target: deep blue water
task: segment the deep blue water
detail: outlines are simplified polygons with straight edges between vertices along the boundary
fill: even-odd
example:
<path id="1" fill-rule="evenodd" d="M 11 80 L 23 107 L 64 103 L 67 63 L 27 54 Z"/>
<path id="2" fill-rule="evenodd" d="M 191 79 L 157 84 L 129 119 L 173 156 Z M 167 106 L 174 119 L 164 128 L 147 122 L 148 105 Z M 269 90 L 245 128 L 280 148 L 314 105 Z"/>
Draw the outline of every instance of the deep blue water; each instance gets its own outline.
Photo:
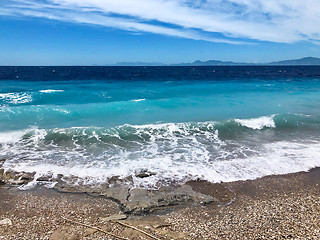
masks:
<path id="1" fill-rule="evenodd" d="M 248 66 L 244 67 L 0 67 L 0 157 L 7 159 L 4 167 L 25 171 L 37 171 L 38 175 L 48 173 L 78 176 L 85 183 L 98 184 L 115 175 L 125 177 L 143 169 L 157 173 L 157 175 L 144 179 L 134 178 L 136 185 L 154 187 L 174 181 L 182 182 L 192 179 L 199 178 L 211 181 L 231 181 L 241 179 L 249 179 L 271 174 L 285 173 L 306 170 L 320 165 L 320 67 L 314 66 L 280 66 Z"/>

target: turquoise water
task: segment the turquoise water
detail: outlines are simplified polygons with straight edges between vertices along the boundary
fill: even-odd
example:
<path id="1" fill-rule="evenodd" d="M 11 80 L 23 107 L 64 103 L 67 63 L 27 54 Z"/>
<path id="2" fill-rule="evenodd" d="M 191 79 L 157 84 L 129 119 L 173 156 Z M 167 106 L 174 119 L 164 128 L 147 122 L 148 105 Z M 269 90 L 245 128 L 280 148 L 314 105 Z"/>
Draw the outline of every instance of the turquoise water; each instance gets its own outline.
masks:
<path id="1" fill-rule="evenodd" d="M 50 81 L 40 82 L 6 81 L 1 83 L 0 103 L 1 109 L 0 128 L 14 130 L 27 128 L 31 126 L 36 126 L 40 128 L 96 126 L 103 127 L 112 127 L 127 124 L 141 124 L 173 122 L 221 121 L 233 118 L 251 118 L 274 114 L 317 114 L 320 104 L 320 81 L 316 80 L 301 81 L 267 81 L 251 80 L 247 82 L 243 81 L 177 81 L 157 82 L 151 81 L 129 82 L 123 81 L 119 82 L 87 81 Z"/>
<path id="2" fill-rule="evenodd" d="M 267 175 L 303 171 L 320 165 L 320 79 L 316 77 L 300 78 L 279 78 L 199 79 L 197 80 L 168 78 L 135 80 L 121 79 L 74 80 L 44 79 L 4 80 L 0 82 L 0 157 L 6 159 L 5 168 L 23 171 L 36 171 L 38 176 L 50 173 L 76 177 L 81 184 L 99 184 L 114 176 L 126 177 L 132 175 L 136 185 L 155 188 L 173 181 L 182 182 L 198 178 L 213 181 L 232 181 L 242 179 L 251 179 Z M 158 173 L 148 178 L 138 179 L 134 174 L 142 170 Z"/>

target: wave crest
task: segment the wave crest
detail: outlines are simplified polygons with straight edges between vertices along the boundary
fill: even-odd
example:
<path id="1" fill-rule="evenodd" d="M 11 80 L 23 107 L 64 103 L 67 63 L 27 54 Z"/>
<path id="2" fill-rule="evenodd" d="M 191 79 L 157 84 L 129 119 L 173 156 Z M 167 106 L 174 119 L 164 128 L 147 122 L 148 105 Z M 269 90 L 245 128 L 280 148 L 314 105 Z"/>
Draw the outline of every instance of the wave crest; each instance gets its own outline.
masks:
<path id="1" fill-rule="evenodd" d="M 232 120 L 221 122 L 171 123 L 137 125 L 124 125 L 110 128 L 96 127 L 83 127 L 42 129 L 32 128 L 20 131 L 0 132 L 0 158 L 7 158 L 4 167 L 13 169 L 17 171 L 36 171 L 39 176 L 51 173 L 55 175 L 75 176 L 83 184 L 98 184 L 106 182 L 108 178 L 115 176 L 124 177 L 132 176 L 135 186 L 154 188 L 173 182 L 184 182 L 188 180 L 200 178 L 210 181 L 230 181 L 251 179 L 271 174 L 279 174 L 298 171 L 304 171 L 320 165 L 320 142 L 319 138 L 312 142 L 308 133 L 306 139 L 299 139 L 299 143 L 295 142 L 290 134 L 291 126 L 300 126 L 308 123 L 319 126 L 317 118 L 310 120 L 311 116 L 277 115 L 252 119 Z M 134 175 L 138 169 L 146 169 L 156 174 L 146 178 L 139 178 Z M 288 138 L 279 140 L 279 135 L 269 133 L 279 131 L 288 132 Z M 295 124 L 303 120 L 303 124 Z M 266 132 L 263 128 L 270 128 Z"/>
<path id="2" fill-rule="evenodd" d="M 260 130 L 266 127 L 269 128 L 275 128 L 276 126 L 276 125 L 273 118 L 274 118 L 275 115 L 271 115 L 273 116 L 263 116 L 258 118 L 244 119 L 235 119 L 235 122 L 239 123 L 242 126 L 253 129 Z"/>
<path id="3" fill-rule="evenodd" d="M 6 104 L 12 104 L 16 105 L 26 103 L 28 103 L 32 101 L 32 96 L 30 94 L 26 93 L 3 93 L 1 94 L 0 95 L 0 101 L 4 102 Z"/>
<path id="4" fill-rule="evenodd" d="M 40 93 L 51 93 L 60 92 L 64 92 L 64 90 L 57 90 L 51 89 L 47 89 L 45 90 L 39 90 Z"/>

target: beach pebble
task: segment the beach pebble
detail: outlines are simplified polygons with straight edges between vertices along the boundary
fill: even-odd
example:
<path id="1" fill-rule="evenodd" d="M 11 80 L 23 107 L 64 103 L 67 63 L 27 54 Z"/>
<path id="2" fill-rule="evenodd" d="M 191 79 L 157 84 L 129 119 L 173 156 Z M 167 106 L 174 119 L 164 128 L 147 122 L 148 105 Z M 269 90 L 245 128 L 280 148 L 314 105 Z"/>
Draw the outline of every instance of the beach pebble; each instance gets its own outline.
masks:
<path id="1" fill-rule="evenodd" d="M 31 172 L 24 172 L 20 178 L 20 180 L 31 181 L 33 180 L 35 173 L 36 172 L 29 173 Z"/>
<path id="2" fill-rule="evenodd" d="M 108 217 L 102 218 L 100 219 L 103 221 L 107 221 L 122 220 L 127 219 L 127 215 L 123 214 L 115 214 Z"/>
<path id="3" fill-rule="evenodd" d="M 97 230 L 95 229 L 87 228 L 84 233 L 83 236 L 84 237 L 85 237 L 89 236 L 97 232 Z"/>
<path id="4" fill-rule="evenodd" d="M 50 236 L 50 240 L 78 240 L 80 239 L 80 235 L 74 227 L 67 226 L 63 226 L 61 227 L 53 232 L 54 233 Z"/>
<path id="5" fill-rule="evenodd" d="M 4 219 L 0 221 L 0 225 L 10 225 L 11 226 L 12 225 L 12 221 L 10 219 L 6 218 L 7 219 Z"/>
<path id="6" fill-rule="evenodd" d="M 0 159 L 0 166 L 2 166 L 6 160 L 7 159 Z"/>
<path id="7" fill-rule="evenodd" d="M 144 178 L 149 177 L 157 174 L 155 172 L 151 172 L 146 169 L 141 169 L 137 171 L 136 170 L 135 176 L 139 178 Z"/>
<path id="8" fill-rule="evenodd" d="M 52 179 L 53 175 L 54 174 L 49 174 L 41 176 L 36 179 L 38 181 L 50 181 Z"/>

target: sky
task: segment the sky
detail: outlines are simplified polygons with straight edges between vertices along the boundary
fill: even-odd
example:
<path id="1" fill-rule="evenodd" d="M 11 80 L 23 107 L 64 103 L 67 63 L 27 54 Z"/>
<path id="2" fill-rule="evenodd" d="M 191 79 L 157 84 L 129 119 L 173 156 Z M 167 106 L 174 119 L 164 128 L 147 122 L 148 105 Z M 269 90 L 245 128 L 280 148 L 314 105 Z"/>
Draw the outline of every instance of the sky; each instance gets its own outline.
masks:
<path id="1" fill-rule="evenodd" d="M 114 64 L 118 62 L 150 62 L 170 64 L 175 63 L 186 63 L 198 60 L 215 60 L 258 63 L 265 63 L 278 60 L 295 59 L 309 56 L 320 57 L 320 0 L 314 0 L 132 0 L 0 0 L 0 65 L 103 65 Z"/>

